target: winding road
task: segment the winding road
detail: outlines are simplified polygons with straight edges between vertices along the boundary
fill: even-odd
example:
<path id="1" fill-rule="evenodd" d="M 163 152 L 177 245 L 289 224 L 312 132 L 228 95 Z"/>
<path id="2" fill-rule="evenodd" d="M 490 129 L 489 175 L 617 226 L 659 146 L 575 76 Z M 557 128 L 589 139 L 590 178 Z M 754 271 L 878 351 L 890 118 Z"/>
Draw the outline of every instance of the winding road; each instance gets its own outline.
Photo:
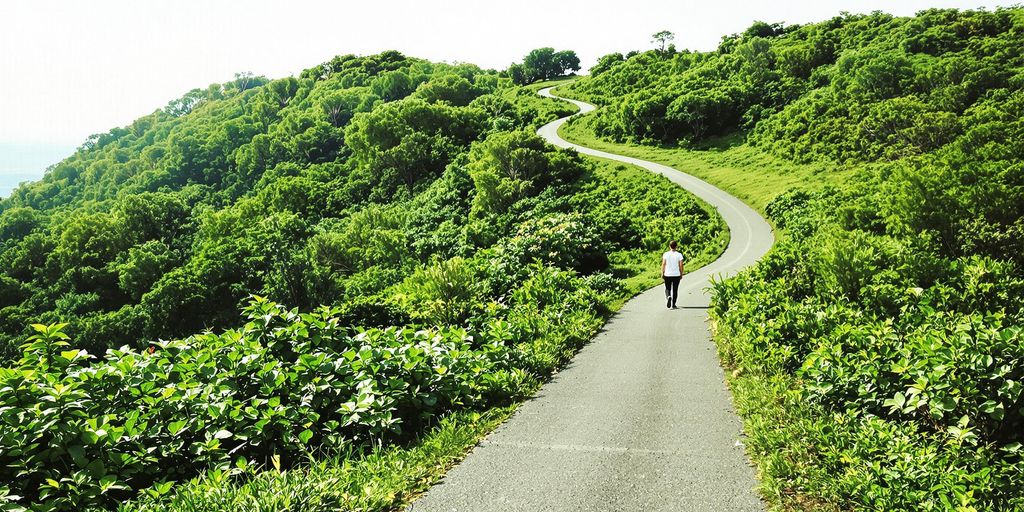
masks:
<path id="1" fill-rule="evenodd" d="M 759 511 L 765 508 L 755 492 L 756 476 L 744 453 L 741 429 L 706 322 L 707 288 L 711 275 L 729 275 L 758 261 L 775 242 L 771 227 L 758 213 L 738 199 L 701 180 L 667 166 L 575 145 L 560 138 L 556 131 L 569 118 L 562 118 L 543 127 L 537 132 L 551 143 L 590 155 L 630 163 L 662 175 L 717 208 L 730 230 L 730 244 L 718 260 L 683 277 L 680 287 L 680 310 L 667 310 L 662 286 L 655 287 L 630 300 L 586 347 L 536 395 L 407 510 L 416 511 Z M 567 99 L 581 108 L 577 116 L 595 109 L 592 105 Z M 542 96 L 555 97 L 549 88 L 539 91 Z"/>

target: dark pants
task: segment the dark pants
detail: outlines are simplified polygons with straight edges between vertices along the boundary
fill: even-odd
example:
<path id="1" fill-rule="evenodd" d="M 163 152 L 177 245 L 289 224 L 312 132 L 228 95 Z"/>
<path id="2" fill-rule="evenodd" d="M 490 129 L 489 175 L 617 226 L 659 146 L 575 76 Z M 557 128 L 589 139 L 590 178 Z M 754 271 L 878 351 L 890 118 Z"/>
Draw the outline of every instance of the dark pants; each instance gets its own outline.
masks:
<path id="1" fill-rule="evenodd" d="M 681 276 L 663 277 L 665 284 L 665 291 L 667 302 L 667 306 L 676 307 L 678 296 L 678 290 L 681 278 Z"/>

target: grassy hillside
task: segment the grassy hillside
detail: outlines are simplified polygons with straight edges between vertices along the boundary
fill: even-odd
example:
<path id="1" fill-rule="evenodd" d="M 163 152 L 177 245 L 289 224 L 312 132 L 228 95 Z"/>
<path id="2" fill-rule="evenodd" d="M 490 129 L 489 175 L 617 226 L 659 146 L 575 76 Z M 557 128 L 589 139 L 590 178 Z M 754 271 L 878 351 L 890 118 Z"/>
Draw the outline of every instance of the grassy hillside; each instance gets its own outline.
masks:
<path id="1" fill-rule="evenodd" d="M 128 126 L 91 138 L 72 156 L 0 204 L 0 509 L 221 510 L 238 507 L 381 510 L 399 507 L 431 482 L 592 337 L 610 312 L 633 294 L 654 284 L 658 255 L 668 240 L 678 238 L 692 267 L 720 254 L 728 237 L 721 219 L 705 205 L 664 179 L 628 166 L 592 161 L 548 145 L 535 135 L 536 126 L 572 110 L 476 66 L 437 64 L 389 52 L 369 57 L 342 56 L 283 80 L 247 76 L 194 91 Z"/>
<path id="2" fill-rule="evenodd" d="M 808 164 L 797 164 L 764 152 L 743 143 L 742 138 L 734 137 L 722 138 L 712 141 L 713 146 L 703 149 L 689 149 L 667 144 L 648 144 L 632 142 L 619 142 L 597 135 L 594 127 L 596 119 L 590 115 L 568 121 L 558 130 L 561 136 L 576 143 L 601 150 L 657 162 L 679 169 L 710 182 L 749 204 L 763 213 L 769 202 L 777 196 L 794 188 L 815 189 L 841 184 L 854 175 L 854 166 L 838 167 L 814 163 Z"/>
<path id="3" fill-rule="evenodd" d="M 742 34 L 726 37 L 716 51 L 705 53 L 652 52 L 605 56 L 587 77 L 562 89 L 601 106 L 592 118 L 565 127 L 566 136 L 580 142 L 677 165 L 736 193 L 764 211 L 786 235 L 764 262 L 735 278 L 716 285 L 712 312 L 720 350 L 748 435 L 747 450 L 760 469 L 763 494 L 776 509 L 794 510 L 1024 510 L 1024 386 L 1022 243 L 1024 239 L 1024 53 L 1024 9 L 988 11 L 929 10 L 907 19 L 881 14 L 840 16 L 824 22 L 799 26 L 756 24 Z"/>

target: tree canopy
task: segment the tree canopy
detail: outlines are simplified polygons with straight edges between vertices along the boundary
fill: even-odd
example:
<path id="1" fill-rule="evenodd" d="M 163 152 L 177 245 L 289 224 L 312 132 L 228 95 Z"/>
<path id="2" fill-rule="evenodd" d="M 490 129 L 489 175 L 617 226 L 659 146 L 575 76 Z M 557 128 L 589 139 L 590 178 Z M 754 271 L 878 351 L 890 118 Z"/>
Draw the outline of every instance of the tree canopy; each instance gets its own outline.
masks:
<path id="1" fill-rule="evenodd" d="M 557 51 L 550 47 L 536 49 L 527 54 L 521 64 L 513 64 L 506 71 L 507 75 L 517 84 L 523 85 L 539 81 L 551 79 L 580 70 L 580 61 L 574 51 L 569 50 Z"/>

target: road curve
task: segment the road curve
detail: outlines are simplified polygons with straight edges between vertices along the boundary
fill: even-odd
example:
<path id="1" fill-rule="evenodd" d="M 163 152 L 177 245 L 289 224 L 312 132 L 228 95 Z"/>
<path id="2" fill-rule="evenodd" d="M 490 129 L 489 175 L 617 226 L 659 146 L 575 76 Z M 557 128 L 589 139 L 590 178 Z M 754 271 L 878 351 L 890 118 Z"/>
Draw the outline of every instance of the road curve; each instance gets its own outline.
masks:
<path id="1" fill-rule="evenodd" d="M 761 511 L 764 506 L 755 493 L 756 478 L 741 445 L 741 423 L 736 415 L 706 322 L 707 286 L 711 275 L 730 275 L 760 259 L 775 241 L 769 224 L 745 203 L 704 181 L 664 165 L 582 147 L 561 139 L 556 131 L 569 118 L 563 118 L 542 127 L 538 133 L 552 144 L 595 156 L 630 163 L 667 177 L 718 209 L 730 230 L 730 244 L 718 260 L 683 277 L 680 287 L 680 310 L 666 310 L 662 287 L 655 287 L 630 300 L 605 326 L 601 333 L 511 418 L 486 439 L 408 510 L 416 511 Z M 581 108 L 577 116 L 595 109 L 592 105 L 567 99 Z M 549 88 L 539 91 L 542 96 L 554 97 Z"/>

